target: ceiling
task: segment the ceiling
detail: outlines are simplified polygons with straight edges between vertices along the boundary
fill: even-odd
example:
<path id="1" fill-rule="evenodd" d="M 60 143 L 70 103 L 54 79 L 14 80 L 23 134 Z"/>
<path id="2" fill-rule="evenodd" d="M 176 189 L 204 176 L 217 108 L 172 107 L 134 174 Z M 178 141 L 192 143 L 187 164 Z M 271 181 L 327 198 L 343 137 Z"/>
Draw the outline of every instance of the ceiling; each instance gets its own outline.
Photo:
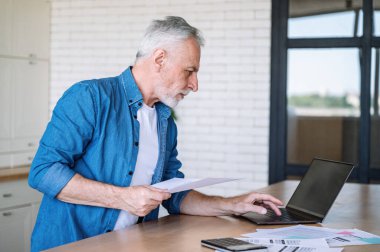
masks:
<path id="1" fill-rule="evenodd" d="M 350 10 L 361 9 L 363 4 L 363 0 L 289 0 L 289 17 L 300 17 L 323 14 L 346 11 Z M 373 0 L 374 5 L 374 9 L 380 10 L 380 0 Z"/>

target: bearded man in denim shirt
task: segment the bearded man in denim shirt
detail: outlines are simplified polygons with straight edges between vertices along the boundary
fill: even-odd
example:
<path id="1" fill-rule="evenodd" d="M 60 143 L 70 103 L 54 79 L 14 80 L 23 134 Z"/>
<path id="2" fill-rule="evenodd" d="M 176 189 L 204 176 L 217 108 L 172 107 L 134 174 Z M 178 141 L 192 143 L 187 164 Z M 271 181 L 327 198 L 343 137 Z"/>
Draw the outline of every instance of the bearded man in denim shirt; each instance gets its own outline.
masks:
<path id="1" fill-rule="evenodd" d="M 32 251 L 39 251 L 130 226 L 142 221 L 154 220 L 158 218 L 158 210 L 161 203 L 172 214 L 183 214 L 209 216 L 228 215 L 240 215 L 250 211 L 265 213 L 267 208 L 271 208 L 280 216 L 280 212 L 277 206 L 283 204 L 277 199 L 267 194 L 251 193 L 230 198 L 207 196 L 192 190 L 171 194 L 165 190 L 155 188 L 149 185 L 173 178 L 184 178 L 183 174 L 179 171 L 181 164 L 177 157 L 177 129 L 172 117 L 170 108 L 174 108 L 190 91 L 196 92 L 198 88 L 197 74 L 200 62 L 200 48 L 203 44 L 203 39 L 198 29 L 191 26 L 181 17 L 166 17 L 164 20 L 154 20 L 148 28 L 138 51 L 135 64 L 116 77 L 83 81 L 74 85 L 66 91 L 55 107 L 52 117 L 42 138 L 30 171 L 29 180 L 30 186 L 44 193 L 38 216 L 32 236 Z"/>

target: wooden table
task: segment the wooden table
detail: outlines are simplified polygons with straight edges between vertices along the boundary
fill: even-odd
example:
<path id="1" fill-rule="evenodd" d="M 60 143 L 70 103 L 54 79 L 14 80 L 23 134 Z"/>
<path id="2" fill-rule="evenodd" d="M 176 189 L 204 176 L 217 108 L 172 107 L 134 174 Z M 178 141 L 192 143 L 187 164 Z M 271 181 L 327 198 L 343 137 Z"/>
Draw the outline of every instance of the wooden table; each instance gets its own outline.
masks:
<path id="1" fill-rule="evenodd" d="M 175 216 L 167 216 L 155 221 L 135 225 L 126 229 L 97 236 L 48 250 L 52 252 L 77 251 L 89 251 L 94 252 L 99 251 L 136 251 L 140 252 L 147 251 L 169 252 L 174 251 L 201 251 L 208 252 L 213 251 L 200 246 L 200 240 L 205 238 L 228 237 L 236 237 L 244 233 L 253 232 L 258 228 L 265 228 L 286 227 L 284 226 L 258 226 L 242 218 L 230 217 L 205 217 L 181 215 Z M 323 223 L 322 226 L 333 228 L 356 228 L 379 235 L 380 235 L 380 185 L 346 184 L 341 192 Z M 298 184 L 296 181 L 286 181 L 269 186 L 258 191 L 272 194 L 285 202 L 287 202 Z M 369 245 L 367 246 L 348 246 L 344 248 L 344 252 L 355 251 L 359 251 L 363 252 L 370 251 L 376 252 L 380 251 L 380 245 Z"/>

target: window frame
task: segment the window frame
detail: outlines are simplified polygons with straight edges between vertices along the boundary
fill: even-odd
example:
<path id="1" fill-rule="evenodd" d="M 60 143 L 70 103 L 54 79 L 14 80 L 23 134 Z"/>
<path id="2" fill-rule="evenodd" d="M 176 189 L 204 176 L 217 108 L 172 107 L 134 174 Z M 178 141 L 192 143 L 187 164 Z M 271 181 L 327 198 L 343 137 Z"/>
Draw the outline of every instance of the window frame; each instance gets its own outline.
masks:
<path id="1" fill-rule="evenodd" d="M 363 0 L 363 35 L 359 37 L 305 38 L 288 38 L 288 20 L 289 0 L 272 0 L 272 19 L 271 42 L 271 76 L 270 99 L 270 128 L 269 151 L 269 184 L 281 181 L 286 179 L 288 175 L 302 176 L 307 169 L 308 165 L 291 165 L 287 164 L 287 55 L 288 49 L 301 48 L 358 48 L 361 52 L 360 103 L 359 151 L 358 162 L 350 178 L 361 183 L 369 183 L 371 179 L 380 179 L 380 170 L 370 169 L 370 137 L 371 117 L 370 113 L 371 101 L 371 49 L 374 47 L 380 47 L 380 37 L 376 37 L 372 35 L 373 25 L 373 0 Z"/>

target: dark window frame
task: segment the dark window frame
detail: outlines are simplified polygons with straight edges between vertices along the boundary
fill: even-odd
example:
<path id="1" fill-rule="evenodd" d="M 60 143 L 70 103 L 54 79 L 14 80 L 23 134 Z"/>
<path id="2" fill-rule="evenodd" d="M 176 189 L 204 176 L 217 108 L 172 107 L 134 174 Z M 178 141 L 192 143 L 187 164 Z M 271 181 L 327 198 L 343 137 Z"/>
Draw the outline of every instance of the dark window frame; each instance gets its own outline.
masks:
<path id="1" fill-rule="evenodd" d="M 287 32 L 289 0 L 272 0 L 272 19 L 271 42 L 271 71 L 270 104 L 270 123 L 269 156 L 269 184 L 281 181 L 286 179 L 288 175 L 303 175 L 307 168 L 307 165 L 288 165 L 286 161 L 287 159 L 287 61 L 287 53 L 288 49 L 297 48 L 358 48 L 361 52 L 360 114 L 359 143 L 359 158 L 358 163 L 351 176 L 352 179 L 362 183 L 369 183 L 370 179 L 380 179 L 380 170 L 370 169 L 369 164 L 370 154 L 370 106 L 371 92 L 370 88 L 371 80 L 371 51 L 372 47 L 380 47 L 380 37 L 376 37 L 372 35 L 373 23 L 373 15 L 372 0 L 363 0 L 363 35 L 359 37 L 335 38 L 288 38 Z"/>

